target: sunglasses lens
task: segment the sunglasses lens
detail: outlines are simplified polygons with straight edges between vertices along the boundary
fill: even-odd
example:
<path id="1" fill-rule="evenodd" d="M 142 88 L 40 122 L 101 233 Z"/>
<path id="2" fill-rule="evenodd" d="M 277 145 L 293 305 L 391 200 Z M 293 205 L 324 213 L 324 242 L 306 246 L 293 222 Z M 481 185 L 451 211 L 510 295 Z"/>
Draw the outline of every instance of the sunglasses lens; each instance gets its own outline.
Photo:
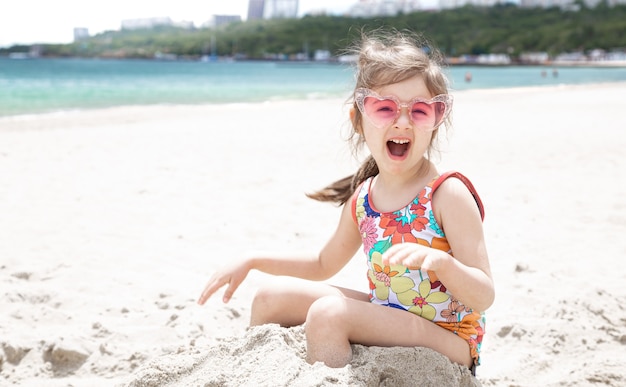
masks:
<path id="1" fill-rule="evenodd" d="M 424 102 L 418 102 L 412 105 L 410 115 L 414 125 L 425 130 L 432 130 L 441 124 L 445 116 L 446 106 L 444 102 L 435 101 L 430 103 Z"/>
<path id="2" fill-rule="evenodd" d="M 364 112 L 367 116 L 374 124 L 375 126 L 380 127 L 386 126 L 392 124 L 396 119 L 398 108 L 397 104 L 392 99 L 380 99 L 370 96 L 364 99 L 363 104 Z"/>

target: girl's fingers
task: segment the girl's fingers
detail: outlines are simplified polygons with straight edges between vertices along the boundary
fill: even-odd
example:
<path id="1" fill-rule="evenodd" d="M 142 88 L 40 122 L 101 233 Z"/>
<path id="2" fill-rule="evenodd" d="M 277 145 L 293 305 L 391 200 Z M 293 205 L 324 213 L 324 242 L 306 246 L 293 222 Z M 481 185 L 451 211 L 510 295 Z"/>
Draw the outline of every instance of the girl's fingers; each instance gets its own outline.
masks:
<path id="1" fill-rule="evenodd" d="M 207 284 L 198 301 L 198 304 L 203 305 L 222 285 L 223 287 L 223 282 L 214 280 L 210 280 L 208 284 Z"/>
<path id="2" fill-rule="evenodd" d="M 406 264 L 412 257 L 419 256 L 419 245 L 412 243 L 403 243 L 390 247 L 383 255 L 383 263 L 388 264 L 404 264 L 406 267 Z"/>
<path id="3" fill-rule="evenodd" d="M 397 262 L 396 262 L 399 258 L 400 252 L 400 248 L 401 244 L 397 245 L 395 245 L 391 247 L 383 254 L 382 258 L 383 264 L 387 265 L 390 264 L 397 264 Z"/>
<path id="4" fill-rule="evenodd" d="M 222 270 L 214 274 L 209 280 L 198 300 L 198 304 L 202 305 L 216 292 L 225 285 L 228 285 L 225 291 L 222 299 L 224 303 L 227 303 L 232 297 L 234 293 L 245 278 L 248 272 L 236 266 Z"/>
<path id="5" fill-rule="evenodd" d="M 402 243 L 391 247 L 383 254 L 382 261 L 384 265 L 402 265 L 412 270 L 420 269 L 423 270 L 437 271 L 439 268 L 443 259 L 449 256 L 447 253 L 414 243 Z"/>
<path id="6" fill-rule="evenodd" d="M 203 305 L 211 295 L 211 293 L 209 289 L 209 285 L 207 285 L 201 294 L 198 300 L 198 303 L 199 305 Z"/>
<path id="7" fill-rule="evenodd" d="M 232 297 L 237 287 L 236 284 L 235 284 L 231 281 L 225 291 L 223 297 L 223 301 L 224 303 L 228 303 Z"/>

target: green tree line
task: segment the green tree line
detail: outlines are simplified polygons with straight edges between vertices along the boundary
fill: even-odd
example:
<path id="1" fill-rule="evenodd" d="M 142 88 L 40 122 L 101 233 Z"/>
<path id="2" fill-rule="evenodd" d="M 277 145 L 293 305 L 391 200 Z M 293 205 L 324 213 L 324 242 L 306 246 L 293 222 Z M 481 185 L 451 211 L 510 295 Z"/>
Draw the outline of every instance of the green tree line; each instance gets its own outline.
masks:
<path id="1" fill-rule="evenodd" d="M 626 49 L 626 5 L 609 7 L 604 2 L 593 8 L 585 8 L 580 1 L 581 10 L 577 11 L 565 11 L 558 8 L 520 8 L 514 5 L 487 7 L 468 6 L 435 12 L 418 12 L 391 17 L 355 18 L 332 16 L 306 16 L 300 19 L 263 20 L 234 23 L 214 29 L 206 28 L 187 29 L 167 27 L 138 30 L 108 31 L 74 44 L 42 45 L 44 55 L 57 56 L 152 58 L 158 53 L 194 58 L 204 55 L 235 56 L 256 59 L 278 54 L 287 56 L 305 52 L 310 55 L 316 50 L 327 50 L 338 56 L 363 30 L 388 27 L 420 31 L 448 56 L 506 53 L 515 56 L 521 53 L 542 51 L 554 55 L 559 53 L 597 49 Z M 25 49 L 29 47 L 13 47 L 5 51 Z"/>

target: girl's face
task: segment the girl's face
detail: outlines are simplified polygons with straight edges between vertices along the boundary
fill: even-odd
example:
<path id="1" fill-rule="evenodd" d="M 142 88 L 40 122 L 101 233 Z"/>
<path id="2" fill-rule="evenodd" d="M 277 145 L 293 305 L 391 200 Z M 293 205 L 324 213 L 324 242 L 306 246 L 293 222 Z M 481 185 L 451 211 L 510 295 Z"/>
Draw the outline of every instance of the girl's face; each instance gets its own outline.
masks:
<path id="1" fill-rule="evenodd" d="M 412 112 L 410 107 L 402 107 L 400 113 L 397 118 L 387 125 L 383 126 L 364 115 L 362 121 L 362 129 L 366 144 L 376 162 L 381 173 L 387 173 L 393 175 L 409 175 L 416 172 L 424 161 L 424 156 L 430 144 L 433 133 L 432 126 L 428 129 L 424 129 L 415 116 L 411 117 Z M 418 98 L 428 100 L 433 97 L 428 90 L 422 76 L 417 76 L 401 82 L 374 89 L 372 90 L 381 96 L 394 96 L 403 104 Z"/>

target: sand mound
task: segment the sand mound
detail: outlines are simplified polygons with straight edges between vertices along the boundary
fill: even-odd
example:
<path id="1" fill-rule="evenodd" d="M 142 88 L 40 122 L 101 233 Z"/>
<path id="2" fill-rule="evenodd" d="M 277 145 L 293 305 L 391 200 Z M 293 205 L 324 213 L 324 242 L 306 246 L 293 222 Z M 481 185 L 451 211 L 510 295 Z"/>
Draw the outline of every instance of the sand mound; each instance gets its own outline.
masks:
<path id="1" fill-rule="evenodd" d="M 466 368 L 452 363 L 445 357 L 427 348 L 389 348 L 353 346 L 354 356 L 352 363 L 341 369 L 329 368 L 320 363 L 309 365 L 305 360 L 304 330 L 301 326 L 288 329 L 273 325 L 248 328 L 246 335 L 226 339 L 204 350 L 165 356 L 155 359 L 139 369 L 127 383 L 131 386 L 161 386 L 165 384 L 175 386 L 203 385 L 212 386 L 321 386 L 334 385 L 369 386 L 414 386 L 418 384 L 424 386 L 436 385 L 479 386 L 478 382 Z"/>

